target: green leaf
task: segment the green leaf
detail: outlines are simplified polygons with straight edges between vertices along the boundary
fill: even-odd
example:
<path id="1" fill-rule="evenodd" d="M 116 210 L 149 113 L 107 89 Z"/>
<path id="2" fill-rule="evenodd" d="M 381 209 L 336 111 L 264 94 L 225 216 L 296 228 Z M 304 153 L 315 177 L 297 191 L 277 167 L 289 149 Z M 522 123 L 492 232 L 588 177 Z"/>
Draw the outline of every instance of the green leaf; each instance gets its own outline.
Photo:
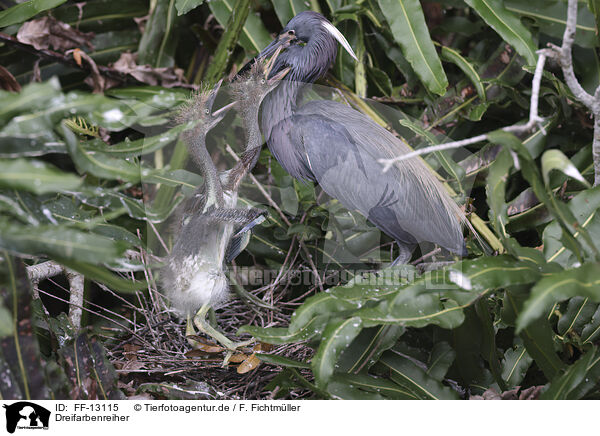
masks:
<path id="1" fill-rule="evenodd" d="M 128 245 L 122 241 L 116 241 L 94 234 L 56 226 L 40 226 L 36 227 L 13 224 L 3 220 L 0 223 L 0 247 L 15 253 L 39 256 L 48 256 L 54 258 L 62 258 L 93 263 L 112 262 L 121 255 Z"/>
<path id="2" fill-rule="evenodd" d="M 569 399 L 569 393 L 575 389 L 584 379 L 591 363 L 595 356 L 596 351 L 595 347 L 586 353 L 574 364 L 568 367 L 563 374 L 559 375 L 550 382 L 548 389 L 543 392 L 540 399 L 562 400 Z"/>
<path id="3" fill-rule="evenodd" d="M 594 263 L 587 263 L 580 267 L 551 274 L 546 276 L 541 280 L 532 288 L 530 296 L 524 304 L 523 310 L 517 318 L 516 324 L 517 332 L 521 331 L 532 323 L 537 318 L 548 311 L 556 301 L 560 301 L 577 296 L 589 297 L 592 301 L 600 302 L 600 264 Z"/>
<path id="4" fill-rule="evenodd" d="M 270 344 L 283 344 L 308 340 L 321 334 L 327 322 L 327 317 L 321 316 L 316 316 L 308 322 L 304 328 L 292 332 L 287 328 L 262 328 L 254 326 L 245 325 L 241 327 L 238 330 L 237 334 L 247 333 L 251 335 L 262 342 Z"/>
<path id="5" fill-rule="evenodd" d="M 321 341 L 317 351 L 312 360 L 311 365 L 317 386 L 322 388 L 326 386 L 334 372 L 339 357 L 343 349 L 347 348 L 354 339 L 360 332 L 362 328 L 361 320 L 357 317 L 353 317 L 348 319 L 333 321 L 328 324 L 323 332 Z"/>
<path id="6" fill-rule="evenodd" d="M 178 12 L 178 16 L 183 15 L 194 9 L 199 6 L 205 1 L 203 0 L 176 0 L 175 5 L 176 8 Z"/>
<path id="7" fill-rule="evenodd" d="M 441 59 L 453 63 L 466 74 L 473 84 L 481 101 L 485 102 L 487 98 L 484 86 L 480 76 L 475 69 L 473 65 L 456 50 L 449 47 L 442 46 L 441 51 Z"/>
<path id="8" fill-rule="evenodd" d="M 523 329 L 520 336 L 527 351 L 548 379 L 552 379 L 564 366 L 563 362 L 559 359 L 554 349 L 554 333 L 549 324 L 548 320 L 544 316 L 539 318 L 529 326 Z M 503 303 L 503 309 L 502 318 L 505 323 L 509 325 L 514 325 L 516 320 L 522 311 L 523 301 L 527 297 L 528 293 L 516 287 L 511 291 L 506 291 Z"/>
<path id="9" fill-rule="evenodd" d="M 247 18 L 241 34 L 239 43 L 246 51 L 247 55 L 255 55 L 268 45 L 271 41 L 271 37 L 269 33 L 258 16 L 251 12 Z M 225 26 L 233 9 L 234 0 L 217 0 L 208 2 L 211 11 L 221 26 Z"/>
<path id="10" fill-rule="evenodd" d="M 43 11 L 54 8 L 59 5 L 63 4 L 67 0 L 30 0 L 17 5 L 0 12 L 0 28 L 21 23 L 28 20 Z"/>
<path id="11" fill-rule="evenodd" d="M 581 333 L 581 340 L 583 344 L 590 343 L 595 340 L 600 336 L 600 305 L 599 305 L 591 319 L 589 323 L 584 326 Z"/>
<path id="12" fill-rule="evenodd" d="M 82 182 L 80 178 L 72 174 L 61 171 L 51 165 L 41 161 L 30 159 L 18 159 L 8 160 L 0 159 L 0 186 L 13 189 L 21 189 L 33 192 L 37 194 L 42 194 L 50 192 L 61 192 L 78 189 Z"/>
<path id="13" fill-rule="evenodd" d="M 521 22 L 519 18 L 505 8 L 501 0 L 465 0 L 484 20 L 489 25 L 507 42 L 512 45 L 519 54 L 524 57 L 528 64 L 535 65 L 537 61 L 536 48 L 530 32 Z"/>
<path id="14" fill-rule="evenodd" d="M 574 198 L 569 201 L 568 207 L 578 223 L 578 229 L 587 231 L 591 237 L 596 240 L 600 240 L 600 217 L 598 213 L 598 208 L 600 208 L 600 186 L 579 192 Z M 561 242 L 561 228 L 559 223 L 555 221 L 547 226 L 544 230 L 543 236 L 544 246 L 544 255 L 549 262 L 555 262 L 565 267 L 570 267 L 575 266 L 578 261 L 573 255 L 572 251 Z M 580 240 L 583 238 L 582 233 L 579 231 L 574 234 L 575 239 Z"/>
<path id="15" fill-rule="evenodd" d="M 567 156 L 565 156 L 563 152 L 557 149 L 552 149 L 544 152 L 541 159 L 542 167 L 542 172 L 545 184 L 549 186 L 549 175 L 552 170 L 556 170 L 560 171 L 566 175 L 579 181 L 586 186 L 590 188 L 590 185 L 583 177 L 576 167 L 571 162 Z"/>
<path id="16" fill-rule="evenodd" d="M 395 40 L 400 44 L 403 53 L 421 80 L 431 92 L 440 95 L 444 95 L 448 85 L 448 81 L 440 60 L 430 37 L 422 9 L 418 0 L 378 0 L 379 5 L 389 24 Z"/>
<path id="17" fill-rule="evenodd" d="M 444 379 L 448 370 L 454 361 L 456 356 L 455 352 L 447 342 L 438 342 L 433 347 L 427 365 L 427 374 L 436 380 L 441 381 Z"/>
<path id="18" fill-rule="evenodd" d="M 269 364 L 274 365 L 286 367 L 306 369 L 310 368 L 310 364 L 303 362 L 301 362 L 281 356 L 270 354 L 266 354 L 256 353 L 256 356 L 262 361 Z"/>
<path id="19" fill-rule="evenodd" d="M 309 10 L 308 3 L 302 0 L 272 0 L 271 2 L 277 16 L 282 27 L 285 27 L 290 20 L 299 13 L 304 11 Z"/>
<path id="20" fill-rule="evenodd" d="M 530 0 L 526 1 L 520 0 L 504 0 L 504 5 L 506 9 L 518 15 L 527 17 L 530 20 L 534 20 L 534 26 L 539 27 L 540 32 L 558 39 L 562 40 L 566 24 L 567 14 L 567 1 Z M 586 6 L 585 2 L 580 1 L 578 5 L 577 23 L 576 27 L 575 44 L 590 48 L 596 47 L 598 43 L 594 16 Z M 598 0 L 587 0 L 589 5 Z"/>
<path id="21" fill-rule="evenodd" d="M 502 364 L 502 377 L 505 381 L 508 387 L 512 387 L 520 385 L 525 376 L 525 375 L 533 360 L 527 352 L 526 348 L 522 345 L 517 345 L 516 347 L 507 349 L 504 354 L 504 358 Z"/>
<path id="22" fill-rule="evenodd" d="M 384 354 L 380 360 L 380 364 L 389 371 L 391 379 L 398 384 L 406 389 L 412 394 L 419 399 L 459 399 L 459 394 L 450 388 L 445 386 L 439 381 L 427 374 L 424 369 L 407 356 L 393 351 L 389 351 Z"/>
<path id="23" fill-rule="evenodd" d="M 398 339 L 405 331 L 403 327 L 395 325 L 383 325 L 375 327 L 363 329 L 350 346 L 343 350 L 339 360 L 337 370 L 353 373 L 365 372 L 378 361 L 382 353 L 395 345 Z"/>
<path id="24" fill-rule="evenodd" d="M 74 260 L 57 257 L 56 260 L 67 267 L 80 273 L 87 278 L 104 284 L 114 290 L 133 294 L 137 291 L 143 290 L 148 288 L 148 284 L 145 280 L 141 281 L 134 281 L 121 278 L 107 270 L 106 268 Z"/>
<path id="25" fill-rule="evenodd" d="M 64 123 L 61 123 L 60 129 L 67 145 L 69 153 L 75 164 L 80 172 L 87 172 L 98 177 L 113 180 L 126 180 L 134 183 L 139 182 L 142 177 L 148 177 L 150 174 L 149 170 L 142 170 L 141 166 L 132 162 L 122 159 L 117 159 L 98 152 L 91 152 L 87 151 L 83 148 L 79 139 Z"/>
<path id="26" fill-rule="evenodd" d="M 156 0 L 154 3 L 154 8 L 151 13 L 139 43 L 138 56 L 140 65 L 148 64 L 154 67 L 169 67 L 174 65 L 174 53 L 176 46 L 176 41 L 175 34 L 177 27 L 177 21 L 178 17 L 175 13 L 175 0 Z"/>
<path id="27" fill-rule="evenodd" d="M 2 351 L 0 355 L 0 372 L 4 381 L 0 384 L 0 395 L 3 400 L 26 400 L 49 399 L 49 393 L 44 375 L 43 365 L 33 320 L 31 283 L 28 278 L 25 265 L 20 259 L 15 260 L 4 250 L 0 264 L 0 307 L 6 308 L 4 312 L 9 314 L 9 319 L 3 322 L 11 322 L 11 335 L 2 338 Z"/>
<path id="28" fill-rule="evenodd" d="M 560 318 L 557 324 L 557 329 L 560 335 L 565 336 L 565 335 L 573 332 L 580 333 L 585 325 L 590 322 L 597 309 L 598 305 L 591 302 L 589 298 L 579 297 L 573 297 L 568 302 L 567 309 L 565 312 Z"/>
<path id="29" fill-rule="evenodd" d="M 373 400 L 389 399 L 402 400 L 413 400 L 418 398 L 410 392 L 389 379 L 362 374 L 334 374 L 327 386 L 327 390 L 333 397 L 348 400 L 364 400 L 368 399 Z"/>

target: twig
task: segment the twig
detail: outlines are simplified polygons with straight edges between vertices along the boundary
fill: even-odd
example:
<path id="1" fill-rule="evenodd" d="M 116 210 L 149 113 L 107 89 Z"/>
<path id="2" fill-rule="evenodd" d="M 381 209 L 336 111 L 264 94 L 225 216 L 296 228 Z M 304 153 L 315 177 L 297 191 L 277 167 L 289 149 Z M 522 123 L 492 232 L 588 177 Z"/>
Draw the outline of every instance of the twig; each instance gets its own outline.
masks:
<path id="1" fill-rule="evenodd" d="M 600 185 L 600 86 L 598 86 L 593 96 L 585 91 L 577 79 L 574 72 L 572 57 L 572 46 L 574 42 L 576 32 L 577 16 L 577 0 L 569 0 L 568 5 L 567 20 L 561 48 L 549 43 L 548 55 L 554 57 L 560 64 L 566 83 L 576 99 L 592 112 L 594 119 L 594 130 L 592 148 L 594 167 L 594 186 Z"/>
<path id="2" fill-rule="evenodd" d="M 525 124 L 516 124 L 502 128 L 503 131 L 514 133 L 525 133 L 531 131 L 537 127 L 541 128 L 541 122 L 544 120 L 538 114 L 538 108 L 540 85 L 547 55 L 546 50 L 540 50 L 537 64 L 532 82 L 532 88 L 530 108 L 529 121 Z M 387 172 L 396 163 L 422 155 L 444 150 L 460 148 L 469 145 L 485 141 L 488 139 L 488 134 L 483 134 L 457 141 L 427 147 L 399 156 L 389 159 L 379 159 L 379 163 L 383 164 L 383 173 Z"/>
<path id="3" fill-rule="evenodd" d="M 81 328 L 81 321 L 83 304 L 84 294 L 84 276 L 81 274 L 69 269 L 65 268 L 65 274 L 69 283 L 70 290 L 69 309 L 69 319 L 74 327 L 77 329 Z"/>

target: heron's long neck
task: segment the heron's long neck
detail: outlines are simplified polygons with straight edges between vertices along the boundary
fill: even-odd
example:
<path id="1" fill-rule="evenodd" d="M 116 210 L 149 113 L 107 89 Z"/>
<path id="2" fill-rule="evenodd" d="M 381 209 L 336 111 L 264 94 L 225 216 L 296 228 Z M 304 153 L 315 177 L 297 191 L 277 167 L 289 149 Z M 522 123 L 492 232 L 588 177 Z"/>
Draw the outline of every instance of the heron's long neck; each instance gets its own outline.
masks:
<path id="1" fill-rule="evenodd" d="M 264 100 L 262 106 L 262 114 L 261 119 L 262 131 L 267 142 L 270 146 L 271 135 L 272 129 L 278 124 L 287 120 L 291 122 L 291 118 L 295 111 L 297 106 L 297 101 L 301 90 L 305 84 L 301 82 L 283 80 L 277 87 L 277 88 L 267 95 Z"/>

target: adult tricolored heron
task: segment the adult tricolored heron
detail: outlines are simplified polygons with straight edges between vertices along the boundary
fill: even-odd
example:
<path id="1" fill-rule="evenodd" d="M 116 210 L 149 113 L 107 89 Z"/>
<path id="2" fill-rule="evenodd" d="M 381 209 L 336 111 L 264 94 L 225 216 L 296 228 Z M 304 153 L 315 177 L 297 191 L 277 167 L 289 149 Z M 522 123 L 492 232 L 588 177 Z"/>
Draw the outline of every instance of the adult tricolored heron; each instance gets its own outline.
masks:
<path id="1" fill-rule="evenodd" d="M 274 75 L 286 68 L 290 70 L 284 80 L 263 100 L 261 123 L 267 146 L 278 161 L 295 179 L 316 181 L 328 195 L 339 200 L 346 208 L 359 211 L 381 230 L 395 239 L 401 251 L 395 262 L 404 263 L 409 261 L 415 245 L 422 241 L 434 242 L 452 252 L 465 255 L 466 251 L 461 225 L 466 223 L 465 216 L 441 184 L 420 158 L 411 159 L 400 163 L 384 174 L 379 159 L 395 157 L 411 151 L 409 147 L 385 129 L 354 109 L 341 103 L 322 100 L 302 101 L 302 92 L 306 86 L 324 75 L 334 61 L 337 53 L 337 41 L 356 60 L 355 55 L 346 39 L 325 17 L 316 12 L 305 11 L 292 18 L 275 40 L 259 54 L 258 59 L 271 55 L 282 46 L 287 47 L 277 58 L 270 74 Z"/>

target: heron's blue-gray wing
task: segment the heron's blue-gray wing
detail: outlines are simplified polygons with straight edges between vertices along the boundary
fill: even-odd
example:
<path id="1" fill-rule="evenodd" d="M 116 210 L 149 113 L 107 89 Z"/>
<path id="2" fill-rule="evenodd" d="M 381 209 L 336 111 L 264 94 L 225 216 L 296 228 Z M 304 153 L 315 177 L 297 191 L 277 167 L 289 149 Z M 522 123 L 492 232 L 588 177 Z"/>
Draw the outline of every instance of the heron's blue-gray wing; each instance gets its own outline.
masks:
<path id="1" fill-rule="evenodd" d="M 463 253 L 464 245 L 460 217 L 460 209 L 443 191 L 443 187 L 428 168 L 418 158 L 405 161 L 384 174 L 378 160 L 406 153 L 409 149 L 390 133 L 360 113 L 340 103 L 328 101 L 311 101 L 300 108 L 294 116 L 293 127 L 290 131 L 290 141 L 303 148 L 306 162 L 315 179 L 326 192 L 348 208 L 358 210 L 379 228 L 399 241 L 409 244 L 422 241 L 434 242 L 454 252 Z"/>

